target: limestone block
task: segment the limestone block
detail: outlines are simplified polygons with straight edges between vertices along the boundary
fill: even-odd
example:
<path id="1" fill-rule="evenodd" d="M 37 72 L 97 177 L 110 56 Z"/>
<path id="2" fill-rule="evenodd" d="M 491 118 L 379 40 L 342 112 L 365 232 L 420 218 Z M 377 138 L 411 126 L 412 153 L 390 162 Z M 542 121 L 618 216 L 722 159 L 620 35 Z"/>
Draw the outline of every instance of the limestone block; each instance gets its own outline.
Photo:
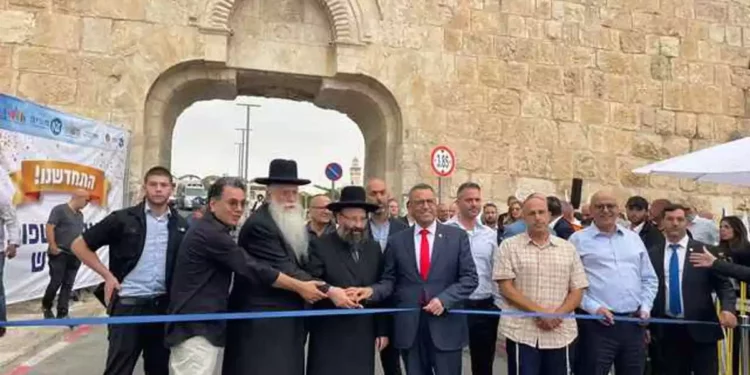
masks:
<path id="1" fill-rule="evenodd" d="M 669 151 L 664 148 L 663 145 L 662 137 L 658 135 L 639 132 L 635 134 L 633 141 L 632 151 L 632 155 L 638 157 L 650 160 L 660 160 L 668 157 Z"/>
<path id="2" fill-rule="evenodd" d="M 609 123 L 616 128 L 626 130 L 637 130 L 639 126 L 638 117 L 638 106 L 618 103 L 610 103 L 610 112 L 611 118 Z"/>
<path id="3" fill-rule="evenodd" d="M 723 43 L 725 39 L 725 26 L 722 24 L 711 24 L 708 30 L 709 40 L 716 43 Z"/>
<path id="4" fill-rule="evenodd" d="M 80 46 L 82 26 L 82 22 L 81 18 L 69 15 L 60 14 L 38 13 L 34 30 L 34 34 L 30 41 L 31 44 L 68 50 L 78 50 Z"/>
<path id="5" fill-rule="evenodd" d="M 669 152 L 671 157 L 673 157 L 689 153 L 690 151 L 690 140 L 683 137 L 679 137 L 672 136 L 664 138 L 664 146 Z M 674 185 L 674 182 L 669 185 Z"/>
<path id="6" fill-rule="evenodd" d="M 601 7 L 599 10 L 599 15 L 601 20 L 601 24 L 604 26 L 616 29 L 628 30 L 632 29 L 632 17 L 630 12 L 626 10 L 621 9 L 617 9 L 605 7 Z"/>
<path id="7" fill-rule="evenodd" d="M 584 151 L 575 154 L 574 166 L 575 168 L 574 174 L 579 177 L 587 181 L 592 180 L 599 180 L 598 171 L 596 163 L 596 156 L 588 151 Z"/>
<path id="8" fill-rule="evenodd" d="M 578 151 L 587 149 L 589 144 L 588 135 L 588 126 L 584 124 L 560 121 L 558 124 L 559 143 L 559 147 L 572 149 Z"/>
<path id="9" fill-rule="evenodd" d="M 633 173 L 630 171 L 648 164 L 648 161 L 640 158 L 636 158 L 628 156 L 621 156 L 617 158 L 617 164 L 618 178 L 617 178 L 624 187 L 643 187 L 648 186 L 648 175 L 638 174 Z"/>
<path id="10" fill-rule="evenodd" d="M 668 81 L 672 79 L 672 66 L 669 58 L 664 56 L 652 56 L 651 63 L 651 78 L 656 79 L 654 80 Z"/>
<path id="11" fill-rule="evenodd" d="M 503 77 L 504 79 L 505 64 L 500 60 L 492 58 L 480 57 L 477 62 L 478 76 L 480 83 L 488 87 L 499 88 L 503 87 L 504 83 Z"/>
<path id="12" fill-rule="evenodd" d="M 680 40 L 675 37 L 660 37 L 660 54 L 664 56 L 671 57 L 675 57 L 679 56 Z"/>
<path id="13" fill-rule="evenodd" d="M 32 73 L 21 73 L 18 88 L 18 92 L 21 96 L 44 104 L 55 105 L 69 105 L 75 103 L 76 87 L 76 80 L 72 78 L 52 75 Z"/>
<path id="14" fill-rule="evenodd" d="M 536 53 L 537 49 L 534 41 L 526 39 L 521 39 L 506 37 L 496 37 L 494 45 L 494 50 L 498 58 L 509 61 L 526 63 L 535 61 Z"/>
<path id="15" fill-rule="evenodd" d="M 558 66 L 563 64 L 565 59 L 564 46 L 544 41 L 540 42 L 535 41 L 535 57 L 534 62 L 537 64 L 554 65 Z"/>
<path id="16" fill-rule="evenodd" d="M 613 51 L 620 49 L 619 38 L 619 31 L 599 26 L 586 25 L 580 27 L 580 44 L 585 47 L 590 47 L 604 50 Z"/>
<path id="17" fill-rule="evenodd" d="M 572 47 L 570 48 L 565 48 L 563 52 L 565 53 L 565 65 L 577 67 L 592 68 L 596 66 L 596 54 L 594 48 L 578 47 Z"/>
<path id="18" fill-rule="evenodd" d="M 83 19 L 83 36 L 82 47 L 84 51 L 93 52 L 100 52 L 104 53 L 109 52 L 112 46 L 112 21 L 108 19 L 93 18 L 87 17 Z"/>
<path id="19" fill-rule="evenodd" d="M 518 116 L 520 113 L 520 96 L 518 91 L 503 89 L 490 89 L 488 93 L 489 108 L 489 112 L 492 113 L 514 116 Z"/>
<path id="20" fill-rule="evenodd" d="M 663 98 L 662 85 L 660 81 L 658 81 L 647 79 L 636 79 L 631 76 L 628 95 L 630 102 L 652 106 L 661 106 Z"/>
<path id="21" fill-rule="evenodd" d="M 456 56 L 456 69 L 458 77 L 458 82 L 464 84 L 477 84 L 479 77 L 478 72 L 477 57 L 461 56 Z"/>
<path id="22" fill-rule="evenodd" d="M 527 86 L 529 74 L 529 69 L 528 65 L 521 63 L 509 63 L 504 67 L 506 68 L 504 80 L 506 87 L 512 89 L 525 89 Z"/>
<path id="23" fill-rule="evenodd" d="M 191 9 L 190 9 L 192 1 L 188 0 L 172 0 L 167 2 L 159 1 L 145 1 L 145 19 L 150 22 L 168 25 L 187 25 Z M 314 12 L 305 12 L 306 15 Z"/>
<path id="24" fill-rule="evenodd" d="M 459 30 L 445 29 L 444 34 L 444 48 L 446 52 L 456 52 L 462 50 L 463 42 L 462 32 Z"/>
<path id="25" fill-rule="evenodd" d="M 684 108 L 683 100 L 684 96 L 682 88 L 682 84 L 678 83 L 670 82 L 664 82 L 664 101 L 663 105 L 665 109 L 676 110 L 680 110 Z"/>
<path id="26" fill-rule="evenodd" d="M 0 92 L 7 93 L 14 93 L 13 86 L 13 81 L 15 74 L 14 70 L 8 69 L 0 69 Z"/>
<path id="27" fill-rule="evenodd" d="M 732 116 L 746 116 L 746 97 L 745 93 L 742 89 L 738 88 L 730 87 L 725 87 L 723 91 L 724 95 L 724 114 Z"/>
<path id="28" fill-rule="evenodd" d="M 720 23 L 726 21 L 727 17 L 727 7 L 725 3 L 710 2 L 708 1 L 700 0 L 695 2 L 695 15 L 697 19 L 714 22 Z"/>
<path id="29" fill-rule="evenodd" d="M 34 32 L 35 22 L 36 17 L 34 13 L 22 11 L 10 10 L 0 11 L 0 43 L 25 43 L 31 38 Z"/>
<path id="30" fill-rule="evenodd" d="M 714 135 L 714 125 L 712 116 L 705 114 L 698 114 L 696 119 L 697 125 L 697 137 L 703 139 L 712 139 Z"/>
<path id="31" fill-rule="evenodd" d="M 646 129 L 651 130 L 655 127 L 656 121 L 656 108 L 645 106 L 641 106 L 640 118 L 641 126 Z"/>
<path id="32" fill-rule="evenodd" d="M 697 85 L 683 85 L 683 101 L 685 109 L 693 112 L 712 113 L 721 113 L 723 108 L 722 101 L 722 92 L 720 88 L 715 86 Z"/>
<path id="33" fill-rule="evenodd" d="M 660 37 L 657 35 L 646 35 L 646 40 L 645 45 L 646 53 L 649 55 L 658 55 L 660 52 Z"/>
<path id="34" fill-rule="evenodd" d="M 529 16 L 533 14 L 535 1 L 533 0 L 503 0 L 501 3 L 501 9 L 503 13 L 517 14 L 518 15 Z"/>
<path id="35" fill-rule="evenodd" d="M 543 93 L 529 92 L 525 92 L 522 99 L 521 116 L 525 117 L 544 118 L 548 119 L 552 117 L 552 103 L 549 95 Z"/>
<path id="36" fill-rule="evenodd" d="M 67 14 L 71 14 L 107 18 L 121 20 L 143 20 L 145 16 L 145 5 L 148 0 L 128 0 L 126 4 L 118 1 L 104 0 L 52 0 L 53 9 L 57 12 Z"/>
<path id="37" fill-rule="evenodd" d="M 629 55 L 616 52 L 598 51 L 597 54 L 597 65 L 603 72 L 617 74 L 629 74 L 631 71 L 631 59 Z"/>
<path id="38" fill-rule="evenodd" d="M 725 65 L 718 65 L 714 67 L 714 80 L 716 85 L 724 87 L 732 85 L 732 71 L 730 67 Z"/>
<path id="39" fill-rule="evenodd" d="M 742 32 L 742 28 L 737 26 L 726 26 L 726 42 L 731 46 L 742 47 L 742 39 L 743 37 Z"/>
<path id="40" fill-rule="evenodd" d="M 588 124 L 605 124 L 608 118 L 609 106 L 603 101 L 594 99 L 578 98 L 574 98 L 574 117 L 576 121 Z"/>
<path id="41" fill-rule="evenodd" d="M 687 26 L 685 22 L 679 19 L 656 14 L 642 13 L 633 13 L 633 29 L 649 34 L 653 34 L 665 36 L 677 36 L 681 37 L 686 35 L 687 30 Z"/>
<path id="42" fill-rule="evenodd" d="M 79 68 L 79 62 L 76 56 L 69 53 L 35 47 L 20 47 L 17 53 L 17 66 L 19 70 L 24 71 L 71 76 L 76 78 Z"/>
<path id="43" fill-rule="evenodd" d="M 467 54 L 479 56 L 490 56 L 495 55 L 493 39 L 491 35 L 489 35 L 473 32 L 463 32 L 462 51 Z"/>
<path id="44" fill-rule="evenodd" d="M 573 121 L 573 99 L 572 95 L 553 95 L 552 98 L 552 115 L 555 120 L 569 121 Z"/>
<path id="45" fill-rule="evenodd" d="M 521 38 L 527 38 L 528 36 L 525 19 L 524 17 L 510 14 L 507 18 L 507 33 L 509 36 Z"/>
<path id="46" fill-rule="evenodd" d="M 483 153 L 482 166 L 481 170 L 485 172 L 494 173 L 506 173 L 509 169 L 509 161 L 508 154 L 511 147 L 506 143 L 499 143 L 493 143 L 493 146 Z"/>
<path id="47" fill-rule="evenodd" d="M 738 130 L 738 124 L 736 118 L 727 116 L 713 116 L 714 128 L 714 139 L 715 139 L 721 142 L 727 142 L 734 132 Z"/>
<path id="48" fill-rule="evenodd" d="M 695 137 L 697 133 L 697 124 L 696 115 L 692 113 L 678 112 L 675 117 L 675 121 L 676 127 L 675 134 L 682 137 L 691 138 Z"/>
<path id="49" fill-rule="evenodd" d="M 656 116 L 655 133 L 665 135 L 670 135 L 674 134 L 675 130 L 675 113 L 671 111 L 663 110 L 656 110 Z"/>
<path id="50" fill-rule="evenodd" d="M 708 85 L 714 84 L 714 66 L 709 64 L 693 63 L 695 64 L 689 64 L 689 81 L 692 83 L 698 83 Z"/>
<path id="51" fill-rule="evenodd" d="M 551 174 L 550 160 L 551 156 L 548 150 L 532 145 L 525 146 L 513 146 L 509 155 L 509 169 L 511 174 L 525 176 L 535 178 L 549 178 Z"/>
<path id="52" fill-rule="evenodd" d="M 628 82 L 626 76 L 611 74 L 606 74 L 599 72 L 590 70 L 586 72 L 584 83 L 586 95 L 599 99 L 609 100 L 607 101 L 626 102 L 628 99 Z"/>
<path id="53" fill-rule="evenodd" d="M 646 37 L 643 33 L 636 31 L 629 31 L 627 32 L 622 32 L 620 35 L 620 45 L 623 52 L 628 53 L 646 53 Z"/>
<path id="54" fill-rule="evenodd" d="M 744 68 L 748 68 L 748 60 L 750 60 L 750 52 L 746 48 L 730 46 L 726 45 L 722 45 L 720 48 L 720 57 L 721 61 L 730 65 L 735 66 L 739 66 Z"/>
<path id="55" fill-rule="evenodd" d="M 6 46 L 0 45 L 0 69 L 5 68 L 9 68 L 11 65 L 11 59 L 13 51 L 12 47 L 9 45 Z"/>
<path id="56" fill-rule="evenodd" d="M 546 21 L 544 25 L 546 38 L 553 40 L 561 40 L 563 37 L 563 23 L 559 21 Z"/>
<path id="57" fill-rule="evenodd" d="M 720 46 L 706 41 L 698 41 L 697 47 L 697 56 L 699 60 L 710 62 L 718 62 L 721 57 L 721 51 Z"/>
<path id="58" fill-rule="evenodd" d="M 553 66 L 535 65 L 530 66 L 529 81 L 529 90 L 558 94 L 562 94 L 564 92 L 563 85 L 563 76 L 561 68 Z"/>
<path id="59" fill-rule="evenodd" d="M 485 11 L 479 11 L 473 10 L 470 15 L 471 19 L 470 25 L 471 27 L 471 31 L 484 34 L 503 35 L 507 35 L 507 23 L 504 16 L 497 12 Z M 450 30 L 454 32 L 457 30 L 446 29 L 446 33 Z"/>
<path id="60" fill-rule="evenodd" d="M 12 6 L 26 7 L 39 8 L 46 8 L 48 5 L 49 1 L 47 0 L 8 0 L 8 3 Z"/>

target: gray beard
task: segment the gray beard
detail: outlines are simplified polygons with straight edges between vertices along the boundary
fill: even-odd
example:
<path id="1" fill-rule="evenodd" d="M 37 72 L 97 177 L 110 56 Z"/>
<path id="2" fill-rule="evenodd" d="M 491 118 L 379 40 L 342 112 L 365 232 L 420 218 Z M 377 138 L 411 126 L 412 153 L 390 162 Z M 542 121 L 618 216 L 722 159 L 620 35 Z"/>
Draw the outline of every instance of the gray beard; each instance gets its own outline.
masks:
<path id="1" fill-rule="evenodd" d="M 269 211 L 274 221 L 280 230 L 284 239 L 293 250 L 298 261 L 306 261 L 308 254 L 308 245 L 309 241 L 304 219 L 302 206 L 298 205 L 294 208 L 285 210 L 282 206 L 271 202 L 269 205 Z"/>

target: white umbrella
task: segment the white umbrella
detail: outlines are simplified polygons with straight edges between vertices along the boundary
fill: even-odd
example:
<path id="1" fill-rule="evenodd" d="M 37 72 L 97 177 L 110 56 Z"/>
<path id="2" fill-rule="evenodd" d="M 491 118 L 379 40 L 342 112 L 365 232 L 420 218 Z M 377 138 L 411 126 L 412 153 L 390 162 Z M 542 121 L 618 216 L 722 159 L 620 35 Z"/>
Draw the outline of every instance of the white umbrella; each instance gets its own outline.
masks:
<path id="1" fill-rule="evenodd" d="M 632 170 L 637 174 L 651 174 L 690 179 L 699 182 L 707 182 L 746 186 L 750 186 L 750 136 L 741 139 L 665 160 Z"/>

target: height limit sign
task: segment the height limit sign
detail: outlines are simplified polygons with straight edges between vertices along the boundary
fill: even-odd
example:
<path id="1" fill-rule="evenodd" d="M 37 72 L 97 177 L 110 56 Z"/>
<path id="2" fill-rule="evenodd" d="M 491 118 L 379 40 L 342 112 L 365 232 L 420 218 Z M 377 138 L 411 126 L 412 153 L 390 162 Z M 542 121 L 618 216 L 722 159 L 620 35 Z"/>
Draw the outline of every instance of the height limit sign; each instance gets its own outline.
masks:
<path id="1" fill-rule="evenodd" d="M 441 145 L 434 148 L 431 153 L 431 166 L 432 170 L 438 177 L 438 201 L 442 204 L 442 178 L 451 176 L 455 170 L 456 164 L 456 160 L 454 152 L 446 146 Z"/>

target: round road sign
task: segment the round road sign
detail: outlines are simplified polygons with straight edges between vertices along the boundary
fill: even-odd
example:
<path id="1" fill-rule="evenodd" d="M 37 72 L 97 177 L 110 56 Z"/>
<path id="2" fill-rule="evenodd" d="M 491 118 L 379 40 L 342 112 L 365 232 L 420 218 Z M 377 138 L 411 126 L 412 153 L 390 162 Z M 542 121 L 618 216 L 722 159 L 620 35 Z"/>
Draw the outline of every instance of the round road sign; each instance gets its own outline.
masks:
<path id="1" fill-rule="evenodd" d="M 451 176 L 455 169 L 456 163 L 455 155 L 451 149 L 446 146 L 436 146 L 431 153 L 431 166 L 434 173 L 440 177 L 447 177 Z"/>
<path id="2" fill-rule="evenodd" d="M 325 169 L 325 174 L 328 179 L 333 182 L 337 181 L 341 178 L 343 174 L 343 170 L 341 165 L 337 163 L 333 162 L 328 164 Z"/>

